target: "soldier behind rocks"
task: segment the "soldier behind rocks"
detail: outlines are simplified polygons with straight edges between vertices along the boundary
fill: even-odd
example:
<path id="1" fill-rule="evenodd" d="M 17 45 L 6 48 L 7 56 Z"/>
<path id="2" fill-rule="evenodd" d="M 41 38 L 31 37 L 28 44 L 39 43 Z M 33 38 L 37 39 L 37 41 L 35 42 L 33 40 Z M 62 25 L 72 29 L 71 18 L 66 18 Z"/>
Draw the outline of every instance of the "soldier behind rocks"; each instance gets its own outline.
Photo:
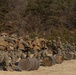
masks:
<path id="1" fill-rule="evenodd" d="M 40 41 L 38 37 L 35 37 L 35 39 L 33 43 L 34 56 L 35 57 L 39 59 L 40 59 L 40 53 L 39 55 L 40 47 Z"/>
<path id="2" fill-rule="evenodd" d="M 48 50 L 48 55 L 52 56 L 51 55 L 53 54 L 52 45 L 52 41 L 51 40 L 47 40 L 46 43 L 46 44 L 48 48 L 47 52 Z"/>
<path id="3" fill-rule="evenodd" d="M 73 52 L 75 53 L 76 51 L 75 50 L 76 46 L 75 48 L 75 42 L 74 44 L 73 42 L 71 47 Z"/>
<path id="4" fill-rule="evenodd" d="M 41 45 L 40 49 L 39 53 L 40 53 L 41 58 L 43 58 L 48 55 L 48 51 L 47 53 L 48 49 L 48 48 L 46 44 L 46 39 L 40 38 L 40 47 Z"/>
<path id="5" fill-rule="evenodd" d="M 5 63 L 5 65 L 1 65 L 4 67 L 2 68 L 8 71 L 12 71 L 12 67 L 11 69 L 9 59 L 10 58 L 8 54 L 9 45 L 7 41 L 6 40 L 7 36 L 8 37 L 6 33 L 2 33 L 0 37 L 0 54 L 1 58 L 0 63 Z"/>
<path id="6" fill-rule="evenodd" d="M 26 58 L 25 49 L 25 44 L 27 46 L 28 45 L 23 39 L 23 37 L 19 37 L 19 42 L 18 47 L 18 51 L 21 58 Z"/>
<path id="7" fill-rule="evenodd" d="M 58 54 L 62 54 L 62 45 L 61 38 L 59 37 L 57 37 L 56 41 L 57 51 L 58 49 Z"/>
<path id="8" fill-rule="evenodd" d="M 57 45 L 56 44 L 56 40 L 54 40 L 53 39 L 52 44 L 53 55 L 58 54 Z"/>
<path id="9" fill-rule="evenodd" d="M 76 42 L 74 43 L 75 45 L 75 53 L 76 51 Z"/>
<path id="10" fill-rule="evenodd" d="M 67 48 L 69 52 L 74 52 L 75 54 L 75 43 L 70 44 L 72 43 L 68 43 Z"/>
<path id="11" fill-rule="evenodd" d="M 72 51 L 72 47 L 73 47 L 70 43 L 66 41 L 65 46 L 65 47 L 67 51 L 68 52 Z"/>
<path id="12" fill-rule="evenodd" d="M 19 62 L 20 58 L 21 60 L 22 54 L 22 48 L 23 50 L 21 43 L 18 38 L 17 34 L 12 34 L 11 36 L 7 38 L 7 39 L 9 46 L 9 57 L 11 57 L 12 64 L 11 62 L 12 67 L 16 66 L 15 65 L 15 63 Z"/>
<path id="13" fill-rule="evenodd" d="M 29 36 L 27 34 L 24 38 L 24 42 L 23 43 L 25 47 L 25 52 L 28 58 L 29 56 L 30 58 L 32 46 L 32 42 Z"/>
<path id="14" fill-rule="evenodd" d="M 9 56 L 11 57 L 12 63 L 12 67 L 15 63 L 17 58 L 16 57 L 18 53 L 17 54 L 18 46 L 18 42 L 19 44 L 18 39 L 18 35 L 17 34 L 13 34 L 9 36 L 11 37 L 8 38 L 9 47 L 10 51 L 9 49 Z"/>

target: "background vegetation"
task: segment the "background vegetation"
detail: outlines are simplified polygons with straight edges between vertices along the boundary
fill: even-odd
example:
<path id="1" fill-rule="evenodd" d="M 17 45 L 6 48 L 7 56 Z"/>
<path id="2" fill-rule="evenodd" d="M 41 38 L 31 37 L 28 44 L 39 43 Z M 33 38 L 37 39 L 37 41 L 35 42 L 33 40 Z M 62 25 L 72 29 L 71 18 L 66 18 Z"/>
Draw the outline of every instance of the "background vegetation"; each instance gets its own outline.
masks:
<path id="1" fill-rule="evenodd" d="M 65 41 L 67 40 L 71 42 L 76 42 L 76 0 L 0 0 L 0 33 L 4 32 L 11 33 L 9 34 L 14 33 L 18 33 L 20 35 L 28 34 L 33 37 L 38 36 L 43 37 L 43 36 L 48 39 L 55 39 L 55 37 L 60 36 L 64 42 Z M 45 37 L 44 35 L 45 33 Z"/>

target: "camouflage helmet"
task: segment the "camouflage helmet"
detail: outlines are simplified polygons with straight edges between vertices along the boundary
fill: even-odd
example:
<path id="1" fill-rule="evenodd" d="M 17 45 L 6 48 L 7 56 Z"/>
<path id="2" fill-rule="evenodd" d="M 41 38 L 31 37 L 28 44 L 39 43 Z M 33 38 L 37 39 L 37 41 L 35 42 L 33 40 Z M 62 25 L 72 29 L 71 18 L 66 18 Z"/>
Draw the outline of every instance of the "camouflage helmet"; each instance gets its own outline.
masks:
<path id="1" fill-rule="evenodd" d="M 53 40 L 53 43 L 56 43 L 56 40 Z"/>
<path id="2" fill-rule="evenodd" d="M 67 42 L 66 40 L 65 44 L 69 44 L 68 40 Z"/>
<path id="3" fill-rule="evenodd" d="M 11 38 L 18 38 L 17 34 L 13 34 L 12 33 Z"/>
<path id="4" fill-rule="evenodd" d="M 47 41 L 51 43 L 51 40 L 49 40 Z"/>
<path id="5" fill-rule="evenodd" d="M 20 40 L 24 38 L 20 36 L 18 39 Z"/>
<path id="6" fill-rule="evenodd" d="M 47 41 L 43 38 L 38 39 L 41 41 Z"/>
<path id="7" fill-rule="evenodd" d="M 57 39 L 62 39 L 59 37 L 57 37 Z"/>
<path id="8" fill-rule="evenodd" d="M 29 35 L 27 35 L 23 38 L 26 39 L 30 38 L 29 37 Z"/>
<path id="9" fill-rule="evenodd" d="M 9 35 L 6 33 L 1 33 L 0 37 L 1 36 L 2 37 L 7 37 Z"/>
<path id="10" fill-rule="evenodd" d="M 38 39 L 38 37 L 36 37 L 34 38 Z"/>
<path id="11" fill-rule="evenodd" d="M 73 46 L 75 46 L 75 43 L 72 43 Z"/>

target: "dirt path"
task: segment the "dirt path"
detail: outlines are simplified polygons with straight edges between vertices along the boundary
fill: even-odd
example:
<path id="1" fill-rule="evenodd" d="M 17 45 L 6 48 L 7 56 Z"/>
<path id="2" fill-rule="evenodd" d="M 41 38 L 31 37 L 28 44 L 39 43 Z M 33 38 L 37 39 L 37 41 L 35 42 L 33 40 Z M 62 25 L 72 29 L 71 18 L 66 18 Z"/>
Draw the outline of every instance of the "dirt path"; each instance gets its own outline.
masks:
<path id="1" fill-rule="evenodd" d="M 72 60 L 68 61 L 65 61 L 61 64 L 57 64 L 51 67 L 43 67 L 41 66 L 38 70 L 32 71 L 28 71 L 16 72 L 18 71 L 10 72 L 4 71 L 0 71 L 0 75 L 76 75 L 76 60 Z"/>

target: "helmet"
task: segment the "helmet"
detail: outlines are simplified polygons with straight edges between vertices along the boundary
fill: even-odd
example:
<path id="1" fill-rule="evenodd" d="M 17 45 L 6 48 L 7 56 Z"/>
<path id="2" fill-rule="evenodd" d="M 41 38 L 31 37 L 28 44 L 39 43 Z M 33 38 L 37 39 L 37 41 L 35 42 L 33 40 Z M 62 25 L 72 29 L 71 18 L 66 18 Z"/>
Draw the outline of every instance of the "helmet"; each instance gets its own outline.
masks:
<path id="1" fill-rule="evenodd" d="M 1 33 L 0 37 L 1 36 L 2 37 L 7 37 L 9 35 L 6 33 Z"/>
<path id="2" fill-rule="evenodd" d="M 35 39 L 38 39 L 38 37 L 35 37 Z"/>
<path id="3" fill-rule="evenodd" d="M 41 41 L 47 41 L 43 38 L 38 39 Z"/>
<path id="4" fill-rule="evenodd" d="M 62 39 L 59 37 L 57 37 L 57 39 Z"/>
<path id="5" fill-rule="evenodd" d="M 11 37 L 13 38 L 17 38 L 18 37 L 17 34 L 12 34 Z"/>
<path id="6" fill-rule="evenodd" d="M 53 40 L 54 44 L 56 41 L 57 40 Z"/>
<path id="7" fill-rule="evenodd" d="M 24 38 L 25 40 L 30 39 L 29 35 L 26 35 Z"/>
<path id="8" fill-rule="evenodd" d="M 51 40 L 48 40 L 48 42 L 51 42 Z"/>

